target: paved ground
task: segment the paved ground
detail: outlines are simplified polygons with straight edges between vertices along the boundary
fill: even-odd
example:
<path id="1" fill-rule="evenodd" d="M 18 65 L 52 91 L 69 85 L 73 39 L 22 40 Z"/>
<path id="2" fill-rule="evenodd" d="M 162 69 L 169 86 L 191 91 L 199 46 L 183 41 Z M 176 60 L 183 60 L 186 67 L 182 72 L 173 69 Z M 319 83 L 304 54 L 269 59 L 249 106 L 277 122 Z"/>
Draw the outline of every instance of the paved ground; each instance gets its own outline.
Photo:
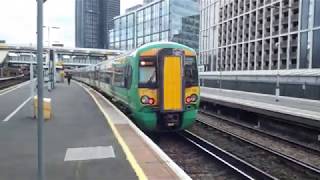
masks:
<path id="1" fill-rule="evenodd" d="M 5 93 L 7 92 L 0 93 L 0 121 L 2 121 L 4 119 L 12 112 L 22 103 L 29 97 L 30 97 L 31 92 L 30 91 L 30 86 L 27 84 L 10 92 Z"/>
<path id="2" fill-rule="evenodd" d="M 254 93 L 249 93 L 240 91 L 226 90 L 222 89 L 222 90 L 214 88 L 207 88 L 201 87 L 201 93 L 205 95 L 210 95 L 208 94 L 219 96 L 237 99 L 242 100 L 247 100 L 265 103 L 274 105 L 279 106 L 283 106 L 288 107 L 317 112 L 319 112 L 320 105 L 320 101 L 303 99 L 301 98 L 296 98 L 286 97 L 280 96 L 280 99 L 277 103 L 275 100 L 275 96 L 271 95 L 262 94 Z"/>
<path id="3" fill-rule="evenodd" d="M 320 126 L 319 121 L 320 123 L 320 111 L 319 113 L 320 105 L 320 101 L 288 97 L 280 96 L 278 101 L 276 101 L 276 97 L 272 95 L 268 95 L 255 93 L 250 93 L 241 91 L 237 91 L 221 89 L 209 88 L 201 87 L 201 98 L 210 100 L 210 99 L 224 102 L 242 106 L 251 107 L 255 109 L 259 109 L 268 111 L 268 112 L 284 114 L 289 115 L 295 117 L 308 119 L 308 121 L 302 120 L 296 120 L 296 121 L 317 127 Z"/>
<path id="4" fill-rule="evenodd" d="M 135 174 L 106 122 L 103 116 L 91 98 L 82 88 L 73 83 L 69 88 L 66 84 L 57 84 L 57 88 L 50 93 L 46 93 L 46 96 L 52 97 L 54 114 L 52 120 L 46 122 L 44 130 L 46 176 L 48 180 L 75 179 L 91 180 L 110 179 L 137 179 Z M 31 107 L 31 103 L 26 104 L 20 111 L 7 122 L 2 122 L 2 120 L 29 96 L 29 88 L 26 86 L 0 97 L 0 147 L 1 151 L 0 158 L 0 180 L 32 180 L 36 179 L 36 165 L 37 160 L 36 145 L 37 132 L 36 125 L 36 121 L 32 118 Z M 64 161 L 67 148 L 91 147 L 102 146 L 112 147 L 114 151 L 115 157 L 103 159 L 78 161 Z"/>

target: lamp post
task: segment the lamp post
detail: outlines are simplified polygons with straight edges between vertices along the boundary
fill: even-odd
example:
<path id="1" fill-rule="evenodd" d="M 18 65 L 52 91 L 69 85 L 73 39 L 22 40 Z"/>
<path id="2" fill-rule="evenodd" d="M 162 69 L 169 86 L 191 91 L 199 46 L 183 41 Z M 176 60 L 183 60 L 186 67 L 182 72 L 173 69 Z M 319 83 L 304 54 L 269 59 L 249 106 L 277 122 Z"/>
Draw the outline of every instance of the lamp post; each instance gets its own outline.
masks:
<path id="1" fill-rule="evenodd" d="M 38 68 L 37 75 L 37 80 L 38 86 L 37 91 L 38 97 L 37 102 L 38 100 L 37 115 L 37 134 L 38 146 L 37 151 L 38 149 L 37 166 L 38 164 L 37 179 L 40 180 L 44 180 L 44 173 L 43 152 L 43 120 L 44 122 L 43 115 L 43 27 L 42 29 L 43 23 L 43 6 L 44 0 L 37 0 L 37 64 Z"/>
<path id="2" fill-rule="evenodd" d="M 276 97 L 275 101 L 277 102 L 279 101 L 280 91 L 280 81 L 279 83 L 280 79 L 280 76 L 279 71 L 280 67 L 279 63 L 281 62 L 278 62 L 277 69 L 276 80 L 276 84 L 275 93 Z M 279 50 L 279 43 L 276 43 L 275 45 Z"/>
<path id="3" fill-rule="evenodd" d="M 50 36 L 50 29 L 60 29 L 60 27 L 54 26 L 42 26 L 43 28 L 47 28 L 48 32 L 48 38 L 47 42 L 48 42 L 49 60 L 48 73 L 49 78 L 48 85 L 48 89 L 49 91 L 54 88 L 55 74 L 55 67 L 54 56 L 52 60 L 51 58 L 51 53 L 52 53 L 50 49 L 51 45 Z"/>
<path id="4" fill-rule="evenodd" d="M 276 83 L 275 94 L 276 98 L 275 101 L 277 102 L 279 101 L 280 91 L 280 71 L 279 73 L 280 67 L 280 61 L 278 58 L 277 70 L 276 79 Z M 269 8 L 282 9 L 280 8 L 285 9 L 289 9 L 293 8 L 291 6 L 287 6 L 279 7 L 278 4 L 277 5 L 273 5 L 269 6 Z M 279 42 L 274 45 L 278 48 L 278 53 L 280 53 L 280 46 Z"/>

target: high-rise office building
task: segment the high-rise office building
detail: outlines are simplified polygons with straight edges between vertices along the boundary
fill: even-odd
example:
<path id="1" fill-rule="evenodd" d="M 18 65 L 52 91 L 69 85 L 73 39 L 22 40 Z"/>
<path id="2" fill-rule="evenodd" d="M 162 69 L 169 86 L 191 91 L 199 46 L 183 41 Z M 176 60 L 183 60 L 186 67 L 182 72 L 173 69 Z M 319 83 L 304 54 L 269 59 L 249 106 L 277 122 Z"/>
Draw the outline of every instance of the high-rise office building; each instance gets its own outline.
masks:
<path id="1" fill-rule="evenodd" d="M 320 0 L 210 0 L 201 0 L 200 53 L 201 59 L 206 71 L 216 71 L 220 69 L 224 71 L 257 70 L 290 69 L 320 68 L 320 56 L 319 52 L 311 50 L 320 46 L 320 42 L 316 41 L 320 35 Z"/>
<path id="2" fill-rule="evenodd" d="M 130 50 L 149 42 L 160 41 L 174 41 L 191 47 L 197 50 L 199 41 L 199 5 L 198 0 L 157 0 L 144 5 L 125 14 L 114 18 L 113 20 L 114 24 L 114 29 L 110 30 L 110 43 L 109 47 L 113 49 Z"/>
<path id="3" fill-rule="evenodd" d="M 109 39 L 108 33 L 110 28 L 113 28 L 112 18 L 120 14 L 120 0 L 76 0 L 75 20 L 76 42 L 76 47 L 91 48 L 108 48 L 108 37 Z"/>
<path id="4" fill-rule="evenodd" d="M 200 68 L 205 72 L 201 75 L 204 85 L 212 87 L 221 87 L 221 80 L 223 88 L 258 92 L 273 93 L 275 87 L 281 87 L 284 95 L 289 95 L 308 94 L 313 97 L 317 96 L 317 81 L 311 76 L 320 66 L 320 53 L 318 49 L 320 48 L 320 0 L 200 0 L 200 37 L 199 46 Z"/>

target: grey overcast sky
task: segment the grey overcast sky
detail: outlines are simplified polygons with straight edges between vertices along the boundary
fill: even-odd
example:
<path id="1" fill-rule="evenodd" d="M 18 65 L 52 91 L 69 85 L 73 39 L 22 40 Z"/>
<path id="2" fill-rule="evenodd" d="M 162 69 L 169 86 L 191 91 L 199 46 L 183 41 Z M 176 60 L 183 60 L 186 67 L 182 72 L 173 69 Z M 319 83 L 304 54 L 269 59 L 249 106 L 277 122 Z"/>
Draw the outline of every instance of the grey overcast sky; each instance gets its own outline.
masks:
<path id="1" fill-rule="evenodd" d="M 32 44 L 35 45 L 36 39 L 36 0 L 0 0 L 0 40 L 6 40 L 10 44 L 23 44 L 28 45 Z M 65 44 L 65 46 L 70 47 L 74 47 L 74 40 L 75 32 L 74 28 L 75 0 L 47 0 L 44 6 L 44 26 L 56 26 L 61 28 L 59 29 L 50 29 L 50 40 L 53 44 L 53 42 L 57 42 Z M 125 9 L 126 9 L 132 6 L 143 2 L 143 0 L 121 0 L 121 13 L 124 13 Z M 48 37 L 48 30 L 44 28 L 44 41 L 47 41 Z"/>

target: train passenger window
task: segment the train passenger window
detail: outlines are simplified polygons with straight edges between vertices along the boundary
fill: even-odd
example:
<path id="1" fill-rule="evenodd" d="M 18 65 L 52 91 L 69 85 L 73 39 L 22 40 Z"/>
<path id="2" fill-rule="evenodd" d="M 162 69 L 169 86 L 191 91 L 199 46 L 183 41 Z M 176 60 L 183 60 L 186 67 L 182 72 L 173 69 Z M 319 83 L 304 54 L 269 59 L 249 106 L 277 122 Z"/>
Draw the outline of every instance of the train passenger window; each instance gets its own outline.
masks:
<path id="1" fill-rule="evenodd" d="M 157 77 L 156 68 L 156 59 L 154 58 L 149 58 L 147 59 L 142 59 L 140 60 L 139 71 L 139 87 L 143 87 L 150 88 L 156 87 L 156 81 Z"/>
<path id="2" fill-rule="evenodd" d="M 113 85 L 119 87 L 125 87 L 124 78 L 124 67 L 115 67 L 114 70 L 114 78 Z"/>
<path id="3" fill-rule="evenodd" d="M 100 74 L 100 81 L 104 83 L 109 84 L 111 83 L 112 73 L 103 71 L 101 71 Z"/>
<path id="4" fill-rule="evenodd" d="M 112 72 L 106 72 L 105 77 L 105 81 L 107 84 L 111 84 L 112 80 Z"/>
<path id="5" fill-rule="evenodd" d="M 195 57 L 185 57 L 184 64 L 184 72 L 186 87 L 194 86 L 198 86 L 198 74 L 197 65 Z"/>
<path id="6" fill-rule="evenodd" d="M 129 65 L 127 65 L 126 70 L 125 85 L 126 88 L 129 89 L 130 89 L 132 80 L 132 67 Z"/>

